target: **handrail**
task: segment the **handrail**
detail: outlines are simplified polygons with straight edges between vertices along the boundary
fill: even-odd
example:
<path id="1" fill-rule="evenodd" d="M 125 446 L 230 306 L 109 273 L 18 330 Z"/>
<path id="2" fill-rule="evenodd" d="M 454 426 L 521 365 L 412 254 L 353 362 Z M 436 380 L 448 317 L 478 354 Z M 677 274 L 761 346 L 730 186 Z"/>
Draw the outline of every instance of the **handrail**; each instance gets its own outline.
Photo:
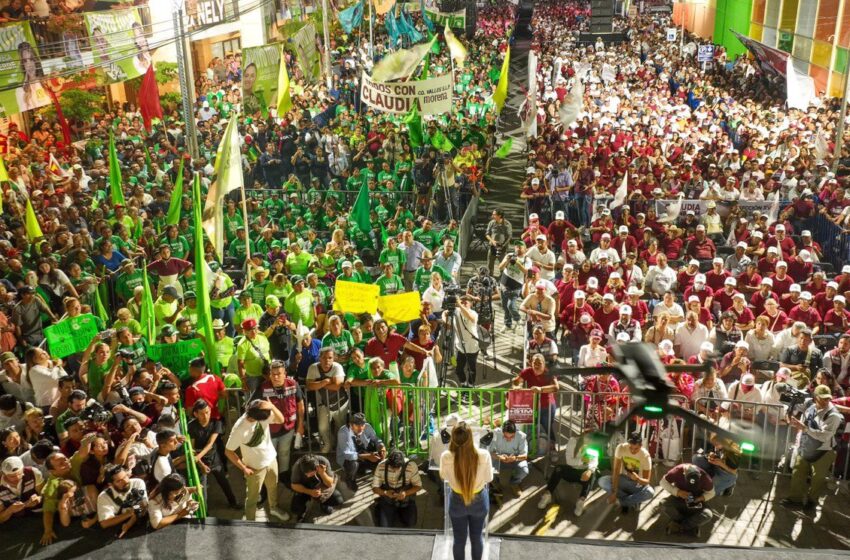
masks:
<path id="1" fill-rule="evenodd" d="M 180 420 L 181 430 L 185 438 L 183 443 L 187 474 L 187 482 L 188 486 L 199 489 L 195 494 L 197 498 L 199 506 L 194 515 L 198 519 L 205 519 L 207 515 L 206 505 L 204 497 L 203 487 L 197 468 L 194 450 L 189 436 L 188 438 L 188 430 L 185 410 L 181 401 L 178 407 Z"/>

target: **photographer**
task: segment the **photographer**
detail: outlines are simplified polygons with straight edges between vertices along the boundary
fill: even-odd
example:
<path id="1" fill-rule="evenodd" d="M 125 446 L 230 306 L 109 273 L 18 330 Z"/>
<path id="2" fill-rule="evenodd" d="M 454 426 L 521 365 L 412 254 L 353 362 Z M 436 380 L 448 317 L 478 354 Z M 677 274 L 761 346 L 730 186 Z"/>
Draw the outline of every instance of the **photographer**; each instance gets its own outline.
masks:
<path id="1" fill-rule="evenodd" d="M 117 538 L 123 537 L 136 523 L 144 514 L 147 507 L 148 497 L 144 482 L 139 478 L 131 478 L 129 471 L 121 465 L 111 465 L 106 468 L 104 477 L 108 487 L 100 493 L 97 499 L 97 511 L 99 523 L 102 529 L 108 529 L 121 525 L 121 530 Z"/>
<path id="2" fill-rule="evenodd" d="M 783 506 L 792 507 L 816 508 L 826 483 L 825 479 L 836 456 L 834 448 L 836 435 L 844 421 L 843 416 L 831 402 L 832 394 L 830 388 L 824 385 L 818 385 L 813 392 L 814 402 L 807 407 L 800 420 L 793 416 L 788 417 L 789 425 L 799 432 L 797 447 L 797 459 L 793 467 L 789 496 L 781 501 Z"/>
<path id="3" fill-rule="evenodd" d="M 478 328 L 478 313 L 472 309 L 472 298 L 466 294 L 460 297 L 459 304 L 453 313 L 453 317 L 449 317 L 447 310 L 445 321 L 452 320 L 454 329 L 454 344 L 456 352 L 456 374 L 462 388 L 471 388 L 475 386 L 477 371 L 477 362 L 479 349 Z"/>
<path id="4" fill-rule="evenodd" d="M 711 521 L 712 514 L 705 504 L 715 496 L 715 490 L 711 477 L 704 470 L 693 464 L 685 463 L 673 467 L 660 481 L 660 486 L 671 495 L 663 505 L 663 511 L 671 520 L 667 527 L 667 534 L 680 533 L 686 533 L 700 537 L 700 527 Z"/>
<path id="5" fill-rule="evenodd" d="M 412 528 L 417 524 L 418 514 L 416 503 L 413 497 L 423 488 L 418 467 L 415 461 L 407 460 L 401 450 L 395 449 L 390 451 L 386 459 L 376 467 L 372 481 L 372 492 L 379 496 L 376 507 L 376 524 L 380 527 L 390 527 L 399 522 L 404 528 Z"/>
<path id="6" fill-rule="evenodd" d="M 384 443 L 379 439 L 373 427 L 367 423 L 365 415 L 361 413 L 355 413 L 347 425 L 341 427 L 337 435 L 337 442 L 336 459 L 338 464 L 342 465 L 345 475 L 345 482 L 352 491 L 357 492 L 357 475 L 362 470 L 371 469 L 386 457 L 386 449 Z"/>
<path id="7" fill-rule="evenodd" d="M 186 487 L 182 475 L 175 473 L 167 476 L 162 479 L 154 497 L 150 501 L 148 505 L 148 516 L 151 527 L 155 530 L 164 528 L 185 517 L 192 515 L 198 509 L 198 502 L 193 499 L 192 494 L 198 492 L 199 488 Z"/>
<path id="8" fill-rule="evenodd" d="M 493 274 L 494 265 L 500 256 L 504 254 L 508 250 L 512 234 L 512 227 L 509 221 L 504 218 L 504 211 L 497 209 L 492 212 L 491 219 L 488 223 L 485 233 L 485 238 L 489 244 L 488 251 L 488 263 L 487 268 L 491 275 Z M 500 265 L 500 269 L 504 270 L 504 266 Z"/>
<path id="9" fill-rule="evenodd" d="M 295 379 L 287 376 L 285 362 L 278 360 L 272 360 L 269 376 L 261 385 L 251 398 L 268 400 L 279 410 L 284 419 L 283 423 L 274 423 L 270 425 L 270 430 L 273 444 L 277 452 L 278 474 L 279 480 L 288 481 L 290 474 L 291 452 L 294 440 L 296 450 L 300 448 L 304 432 L 305 403 L 302 389 Z"/>
<path id="10" fill-rule="evenodd" d="M 714 446 L 715 450 L 706 454 L 701 448 L 693 457 L 691 462 L 710 475 L 714 486 L 714 490 L 717 495 L 724 496 L 731 496 L 738 478 L 737 471 L 741 456 L 740 447 L 734 442 L 726 438 L 719 438 L 713 432 L 710 436 L 710 441 Z"/>
<path id="11" fill-rule="evenodd" d="M 515 244 L 515 251 L 507 253 L 499 264 L 501 293 L 500 298 L 503 310 L 505 330 L 511 330 L 520 323 L 519 304 L 521 296 L 521 292 L 527 272 L 527 267 L 530 262 L 525 255 L 526 249 L 525 244 L 518 240 Z"/>
<path id="12" fill-rule="evenodd" d="M 322 512 L 326 515 L 333 513 L 334 508 L 344 503 L 344 498 L 336 487 L 338 480 L 328 459 L 320 455 L 309 454 L 300 458 L 293 466 L 291 487 L 293 494 L 291 509 L 297 523 L 303 522 L 309 502 L 315 500 L 320 503 Z"/>
<path id="13" fill-rule="evenodd" d="M 466 295 L 472 299 L 473 303 L 473 308 L 478 315 L 478 323 L 481 328 L 489 332 L 491 330 L 494 319 L 493 300 L 499 297 L 497 289 L 498 285 L 495 279 L 490 275 L 487 267 L 481 266 L 478 270 L 478 274 L 470 278 L 467 285 Z"/>

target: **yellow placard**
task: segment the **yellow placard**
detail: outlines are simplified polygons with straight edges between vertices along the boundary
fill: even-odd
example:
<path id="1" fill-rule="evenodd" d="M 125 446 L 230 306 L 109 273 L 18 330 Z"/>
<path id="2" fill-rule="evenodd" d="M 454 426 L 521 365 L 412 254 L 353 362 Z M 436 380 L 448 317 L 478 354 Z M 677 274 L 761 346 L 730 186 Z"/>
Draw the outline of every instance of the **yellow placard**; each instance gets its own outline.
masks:
<path id="1" fill-rule="evenodd" d="M 378 305 L 382 318 L 390 324 L 395 324 L 414 320 L 420 316 L 421 308 L 421 301 L 419 291 L 415 291 L 386 296 L 382 296 L 378 298 Z"/>
<path id="2" fill-rule="evenodd" d="M 380 292 L 380 287 L 376 285 L 337 280 L 335 284 L 335 293 L 334 310 L 354 314 L 366 313 L 375 314 L 378 307 L 378 300 Z"/>
<path id="3" fill-rule="evenodd" d="M 388 12 L 395 6 L 396 0 L 373 0 L 373 5 L 378 15 L 384 14 Z"/>

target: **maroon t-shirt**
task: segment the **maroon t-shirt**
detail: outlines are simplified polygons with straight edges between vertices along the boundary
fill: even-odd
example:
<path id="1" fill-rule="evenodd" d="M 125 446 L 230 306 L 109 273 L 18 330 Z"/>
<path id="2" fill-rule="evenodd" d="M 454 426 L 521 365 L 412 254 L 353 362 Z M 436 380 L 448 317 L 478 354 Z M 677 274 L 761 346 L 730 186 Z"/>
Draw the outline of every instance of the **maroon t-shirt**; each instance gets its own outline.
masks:
<path id="1" fill-rule="evenodd" d="M 397 360 L 402 349 L 407 341 L 405 337 L 396 333 L 390 333 L 384 343 L 381 343 L 375 336 L 368 342 L 365 349 L 365 354 L 370 357 L 380 357 L 384 362 L 385 367 L 389 367 L 390 363 Z"/>

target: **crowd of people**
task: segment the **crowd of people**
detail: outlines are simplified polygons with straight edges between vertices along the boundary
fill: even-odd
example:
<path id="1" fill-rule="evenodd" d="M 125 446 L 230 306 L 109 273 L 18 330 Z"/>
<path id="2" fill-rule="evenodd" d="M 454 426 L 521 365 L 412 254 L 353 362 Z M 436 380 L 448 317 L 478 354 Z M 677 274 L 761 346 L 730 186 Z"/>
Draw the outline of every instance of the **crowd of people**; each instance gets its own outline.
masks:
<path id="1" fill-rule="evenodd" d="M 342 507 L 368 472 L 378 526 L 417 526 L 416 494 L 424 487 L 417 462 L 398 447 L 401 432 L 409 443 L 414 404 L 399 387 L 446 384 L 445 372 L 467 396 L 480 385 L 478 361 L 496 330 L 524 338 L 526 360 L 510 385 L 536 394 L 537 439 L 511 419 L 478 432 L 456 419 L 425 434 L 449 446 L 438 471 L 452 488 L 450 510 L 459 538 L 470 534 L 476 556 L 491 494 L 503 494 L 490 465 L 510 474 L 509 491 L 517 498 L 541 449 L 559 450 L 538 505 L 549 508 L 561 480 L 580 485 L 573 513 L 579 517 L 596 485 L 626 514 L 654 497 L 654 479 L 667 494 L 668 531 L 696 533 L 713 518 L 707 501 L 733 492 L 743 457 L 738 443 L 706 432 L 690 463 L 664 452 L 673 465 L 660 479 L 652 474 L 658 453 L 647 434 L 685 430 L 676 419 L 631 433 L 611 446 L 610 476 L 586 436 L 628 409 L 628 386 L 614 374 L 583 376 L 582 430 L 563 441 L 555 426 L 564 410 L 554 366 L 567 363 L 587 369 L 610 364 L 617 343 L 652 343 L 683 403 L 712 420 L 774 426 L 783 441 L 798 442 L 787 506 L 816 506 L 830 472 L 843 477 L 843 428 L 850 382 L 850 266 L 835 275 L 810 224 L 820 220 L 842 228 L 850 221 L 850 197 L 841 165 L 837 175 L 828 170 L 837 111 L 829 105 L 806 112 L 784 109 L 751 61 L 727 65 L 721 51 L 705 71 L 666 41 L 664 16 L 617 20 L 627 43 L 579 43 L 590 9 L 585 3 L 541 4 L 534 9 L 532 47 L 537 55 L 537 129 L 518 196 L 527 202 L 527 224 L 512 223 L 496 208 L 486 228 L 487 264 L 462 278 L 458 223 L 472 198 L 486 190 L 485 173 L 495 140 L 498 112 L 492 98 L 517 15 L 509 3 L 481 9 L 465 66 L 453 69 L 448 48 L 428 55 L 429 74 L 456 72 L 453 112 L 424 120 L 422 146 L 414 145 L 401 116 L 371 110 L 359 102 L 358 74 L 373 64 L 363 43 L 338 44 L 331 90 L 303 78 L 294 59 L 286 61 L 299 91 L 287 115 L 245 112 L 241 98 L 241 56 L 215 61 L 197 83 L 196 115 L 169 114 L 148 134 L 134 105 L 109 108 L 91 122 L 73 124 L 83 148 L 64 145 L 60 125 L 46 120 L 9 132 L 0 238 L 0 524 L 31 514 L 43 519 L 43 545 L 77 524 L 123 535 L 145 524 L 157 530 L 205 509 L 211 474 L 228 506 L 252 521 L 267 504 L 269 519 L 300 522 Z M 197 356 L 172 368 L 159 363 L 153 349 L 200 339 L 198 299 L 192 196 L 182 195 L 178 216 L 170 217 L 179 168 L 187 185 L 197 176 L 205 193 L 215 180 L 217 151 L 229 119 L 238 119 L 246 209 L 237 191 L 225 202 L 223 259 L 206 243 L 215 356 Z M 377 285 L 382 296 L 418 291 L 421 316 L 404 324 L 335 309 L 334 286 L 338 280 Z M 92 313 L 99 334 L 60 359 L 44 329 Z M 372 230 L 364 231 L 349 213 L 363 184 L 369 189 Z M 125 203 L 110 193 L 109 134 L 115 135 Z M 185 118 L 198 122 L 200 158 L 186 154 Z M 564 123 L 560 111 L 580 91 L 584 105 L 574 122 Z M 775 200 L 778 207 L 752 215 L 738 202 Z M 812 398 L 795 409 L 782 399 L 791 386 Z M 151 294 L 155 335 L 149 337 L 143 324 L 146 295 Z M 678 195 L 700 201 L 699 212 L 675 210 Z M 702 376 L 672 372 L 677 364 L 706 365 Z M 232 419 L 233 394 L 244 400 Z M 245 493 L 233 490 L 241 472 Z M 35 219 L 43 236 L 31 237 Z"/>

